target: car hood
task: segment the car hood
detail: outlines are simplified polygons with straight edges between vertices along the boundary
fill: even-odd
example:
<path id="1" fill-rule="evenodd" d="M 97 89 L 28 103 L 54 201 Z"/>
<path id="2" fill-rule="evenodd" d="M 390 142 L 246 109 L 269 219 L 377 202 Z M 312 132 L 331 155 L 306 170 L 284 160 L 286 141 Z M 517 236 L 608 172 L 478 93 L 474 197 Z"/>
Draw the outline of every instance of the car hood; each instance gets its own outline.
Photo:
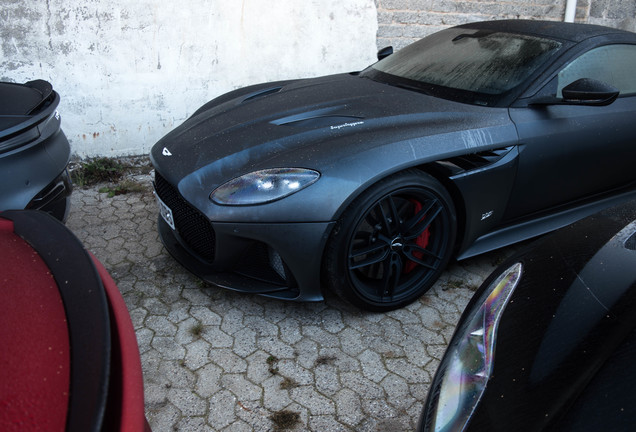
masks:
<path id="1" fill-rule="evenodd" d="M 296 166 L 319 169 L 324 157 L 339 157 L 348 152 L 352 154 L 360 151 L 359 146 L 372 146 L 434 134 L 468 130 L 475 125 L 492 124 L 508 121 L 507 115 L 495 110 L 448 101 L 373 81 L 353 74 L 342 74 L 318 78 L 265 84 L 232 92 L 209 102 L 181 125 L 161 139 L 152 149 L 151 158 L 156 169 L 173 184 L 202 168 L 206 170 L 206 186 L 233 178 L 256 169 L 275 166 L 283 161 L 281 155 L 303 149 L 302 157 L 292 158 Z M 461 146 L 480 146 L 479 137 L 469 136 Z"/>
<path id="2" fill-rule="evenodd" d="M 636 326 L 636 270 L 636 201 L 625 205 L 610 209 L 566 227 L 547 238 L 530 252 L 521 257 L 524 273 L 503 315 L 498 332 L 493 374 L 470 423 L 470 430 L 508 430 L 513 426 L 521 430 L 541 430 L 552 425 L 569 408 L 613 351 Z"/>

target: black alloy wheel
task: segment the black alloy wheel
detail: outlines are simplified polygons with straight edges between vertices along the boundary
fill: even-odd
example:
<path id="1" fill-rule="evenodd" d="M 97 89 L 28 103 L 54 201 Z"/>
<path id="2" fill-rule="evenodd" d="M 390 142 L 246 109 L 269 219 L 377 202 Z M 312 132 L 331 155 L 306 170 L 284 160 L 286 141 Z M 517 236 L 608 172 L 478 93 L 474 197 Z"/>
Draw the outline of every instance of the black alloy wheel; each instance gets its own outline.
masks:
<path id="1" fill-rule="evenodd" d="M 334 230 L 328 246 L 325 262 L 325 279 L 334 291 L 357 306 L 367 310 L 384 311 L 396 309 L 414 301 L 430 289 L 446 266 L 452 254 L 456 232 L 456 218 L 452 199 L 440 183 L 428 174 L 414 170 L 409 170 L 384 179 L 367 190 L 351 204 Z"/>

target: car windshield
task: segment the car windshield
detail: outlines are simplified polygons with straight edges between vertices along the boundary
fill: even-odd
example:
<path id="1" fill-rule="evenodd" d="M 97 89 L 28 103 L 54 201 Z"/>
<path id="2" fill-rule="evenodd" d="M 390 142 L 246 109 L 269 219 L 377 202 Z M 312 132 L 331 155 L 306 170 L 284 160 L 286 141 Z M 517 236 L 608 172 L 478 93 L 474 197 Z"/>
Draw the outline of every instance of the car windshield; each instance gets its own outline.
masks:
<path id="1" fill-rule="evenodd" d="M 398 84 L 407 80 L 409 85 L 420 86 L 423 91 L 428 87 L 435 86 L 457 91 L 490 96 L 502 95 L 523 83 L 561 47 L 561 43 L 557 41 L 533 36 L 465 28 L 451 28 L 434 34 L 410 45 L 371 66 L 363 75 L 375 80 Z"/>

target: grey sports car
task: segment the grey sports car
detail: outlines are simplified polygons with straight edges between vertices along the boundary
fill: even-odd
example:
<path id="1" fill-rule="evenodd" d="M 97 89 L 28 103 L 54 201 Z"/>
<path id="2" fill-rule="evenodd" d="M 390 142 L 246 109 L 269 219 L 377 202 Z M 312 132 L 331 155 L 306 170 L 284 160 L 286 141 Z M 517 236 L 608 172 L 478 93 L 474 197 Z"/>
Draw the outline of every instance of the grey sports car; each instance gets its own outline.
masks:
<path id="1" fill-rule="evenodd" d="M 451 259 L 462 259 L 553 230 L 634 195 L 636 148 L 636 33 L 590 25 L 514 20 L 468 24 L 443 30 L 392 54 L 390 49 L 380 50 L 378 62 L 361 72 L 262 84 L 233 91 L 208 102 L 152 148 L 151 159 L 156 171 L 155 186 L 160 209 L 159 228 L 162 241 L 173 256 L 196 275 L 220 287 L 292 300 L 322 300 L 324 289 L 330 289 L 360 307 L 377 311 L 398 308 L 415 300 L 431 287 Z"/>

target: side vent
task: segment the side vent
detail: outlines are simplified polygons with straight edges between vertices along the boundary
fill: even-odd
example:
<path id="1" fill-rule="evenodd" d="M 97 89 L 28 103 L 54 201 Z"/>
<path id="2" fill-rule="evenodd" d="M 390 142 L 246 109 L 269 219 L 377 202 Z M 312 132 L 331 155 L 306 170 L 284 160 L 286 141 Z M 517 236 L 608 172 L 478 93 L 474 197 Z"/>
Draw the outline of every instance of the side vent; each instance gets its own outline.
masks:
<path id="1" fill-rule="evenodd" d="M 455 175 L 483 167 L 494 163 L 498 161 L 508 153 L 514 147 L 512 146 L 502 148 L 487 150 L 481 152 L 463 155 L 439 161 L 437 162 L 451 172 L 450 175 Z"/>

